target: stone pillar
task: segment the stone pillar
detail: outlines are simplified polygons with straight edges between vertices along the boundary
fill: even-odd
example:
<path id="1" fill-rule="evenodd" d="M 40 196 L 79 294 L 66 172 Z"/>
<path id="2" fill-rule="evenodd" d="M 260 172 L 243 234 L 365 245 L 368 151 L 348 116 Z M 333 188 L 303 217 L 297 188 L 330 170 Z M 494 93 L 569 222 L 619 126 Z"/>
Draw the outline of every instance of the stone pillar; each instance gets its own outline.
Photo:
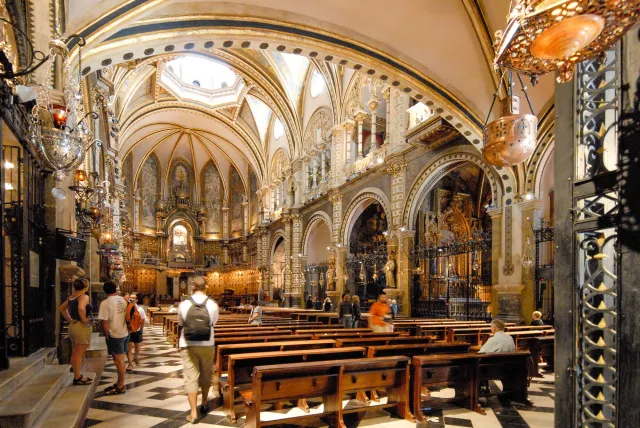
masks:
<path id="1" fill-rule="evenodd" d="M 134 231 L 139 233 L 140 231 L 140 210 L 141 198 L 138 194 L 138 192 L 136 192 L 136 196 L 133 197 L 134 204 L 133 205 L 133 215 L 134 219 L 133 223 L 134 227 Z"/>
<path id="2" fill-rule="evenodd" d="M 303 267 L 301 255 L 302 237 L 303 232 L 302 225 L 302 215 L 297 212 L 293 212 L 291 215 L 292 240 L 291 238 L 292 265 L 291 269 L 292 275 L 292 292 L 294 299 L 293 305 L 303 307 L 304 287 L 303 289 L 304 282 Z"/>
<path id="3" fill-rule="evenodd" d="M 313 159 L 312 164 L 313 162 L 312 171 L 312 185 L 313 189 L 317 189 L 318 184 L 317 179 L 318 163 L 317 154 L 315 151 L 313 154 L 312 152 Z"/>
<path id="4" fill-rule="evenodd" d="M 296 202 L 294 199 L 294 195 L 298 193 L 300 193 L 296 191 L 296 186 L 294 180 L 294 175 L 291 175 L 289 179 L 289 185 L 288 185 L 286 190 L 287 200 L 287 206 L 290 207 L 294 207 L 294 206 Z"/>
<path id="5" fill-rule="evenodd" d="M 229 208 L 227 206 L 223 206 L 222 209 L 222 222 L 223 220 L 222 235 L 223 239 L 225 239 L 229 238 L 229 220 L 228 216 L 229 212 Z"/>
<path id="6" fill-rule="evenodd" d="M 387 130 L 390 134 L 390 146 L 387 152 L 402 152 L 406 146 L 404 135 L 408 128 L 409 120 L 409 115 L 407 111 L 410 104 L 410 97 L 406 94 L 396 89 L 392 89 L 391 92 L 390 104 L 391 108 L 390 117 L 390 122 L 387 123 Z"/>
<path id="7" fill-rule="evenodd" d="M 229 255 L 229 250 L 228 243 L 226 240 L 224 243 L 223 241 L 222 247 L 223 257 L 222 255 L 223 261 L 223 265 L 227 265 L 230 264 Z"/>
<path id="8" fill-rule="evenodd" d="M 527 237 L 530 241 L 530 255 L 535 259 L 535 238 L 533 230 L 533 225 L 539 224 L 539 221 L 542 208 L 542 201 L 538 199 L 534 200 L 527 200 L 517 204 L 521 214 L 521 229 L 522 242 L 520 264 L 527 253 Z M 522 298 L 522 315 L 526 323 L 532 322 L 532 313 L 537 309 L 535 306 L 535 265 L 528 269 L 522 267 L 521 274 L 521 283 L 524 287 Z"/>
<path id="9" fill-rule="evenodd" d="M 323 146 L 321 146 L 321 172 L 322 182 L 325 182 L 327 178 L 326 175 L 326 156 L 325 152 L 326 148 L 323 144 Z"/>
<path id="10" fill-rule="evenodd" d="M 331 299 L 335 309 L 339 299 L 341 295 L 345 292 L 346 288 L 346 282 L 344 276 L 347 272 L 346 262 L 348 253 L 348 248 L 341 245 L 336 246 L 336 274 L 337 278 L 335 291 L 327 292 L 327 294 Z"/>
<path id="11" fill-rule="evenodd" d="M 390 107 L 390 93 L 391 89 L 388 85 L 382 92 L 385 100 L 386 106 L 386 128 L 385 137 L 383 142 L 383 146 L 389 143 L 389 139 L 390 115 L 391 110 Z"/>
<path id="12" fill-rule="evenodd" d="M 515 285 L 493 285 L 493 293 L 496 294 L 496 299 L 498 303 L 498 310 L 497 317 L 503 321 L 518 323 L 522 321 L 521 312 L 523 285 L 513 284 Z"/>
<path id="13" fill-rule="evenodd" d="M 344 131 L 344 126 L 336 126 L 331 129 L 331 148 L 332 152 L 331 161 L 331 172 L 332 178 L 331 187 L 339 187 L 345 180 L 344 174 L 337 173 L 343 170 L 343 161 Z"/>
<path id="14" fill-rule="evenodd" d="M 399 228 L 407 225 L 401 225 L 405 195 L 405 172 L 407 163 L 402 156 L 397 156 L 390 160 L 390 164 L 386 170 L 392 177 L 391 188 L 392 222 L 393 220 L 392 228 Z"/>
<path id="15" fill-rule="evenodd" d="M 363 123 L 366 117 L 366 113 L 362 111 L 357 114 L 355 118 L 357 123 L 358 129 L 357 152 L 357 160 L 361 160 L 364 157 L 363 152 Z"/>
<path id="16" fill-rule="evenodd" d="M 377 126 L 376 122 L 377 120 L 377 110 L 379 103 L 379 101 L 375 99 L 370 99 L 368 105 L 369 109 L 371 113 L 371 151 L 377 149 L 377 140 L 376 136 Z"/>
<path id="17" fill-rule="evenodd" d="M 242 202 L 243 224 L 243 236 L 247 236 L 249 232 L 249 205 L 248 201 L 244 201 L 246 202 Z"/>
<path id="18" fill-rule="evenodd" d="M 344 122 L 345 132 L 346 132 L 345 139 L 345 165 L 350 165 L 353 161 L 352 147 L 353 143 L 353 135 L 355 128 L 355 122 L 349 119 Z"/>
<path id="19" fill-rule="evenodd" d="M 287 300 L 284 306 L 290 307 L 290 298 L 292 291 L 292 263 L 291 240 L 291 233 L 292 229 L 291 224 L 291 219 L 288 212 L 283 213 L 282 220 L 284 225 L 285 237 L 284 243 L 285 247 L 285 255 L 284 280 L 283 287 Z"/>

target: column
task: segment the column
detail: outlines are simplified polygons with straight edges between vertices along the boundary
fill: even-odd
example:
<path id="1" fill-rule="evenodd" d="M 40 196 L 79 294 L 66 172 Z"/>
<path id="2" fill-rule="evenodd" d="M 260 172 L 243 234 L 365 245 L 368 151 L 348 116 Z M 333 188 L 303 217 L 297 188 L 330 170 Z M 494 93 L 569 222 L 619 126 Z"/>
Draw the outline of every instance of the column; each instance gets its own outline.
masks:
<path id="1" fill-rule="evenodd" d="M 313 189 L 317 189 L 318 184 L 317 179 L 318 164 L 317 153 L 313 153 L 313 162 L 312 171 Z"/>
<path id="2" fill-rule="evenodd" d="M 352 149 L 353 141 L 353 133 L 355 129 L 355 122 L 349 119 L 344 122 L 345 132 L 346 130 L 345 147 L 345 165 L 350 165 L 353 161 Z"/>
<path id="3" fill-rule="evenodd" d="M 293 208 L 296 202 L 293 195 L 297 195 L 299 192 L 296 191 L 295 177 L 296 176 L 292 175 L 289 178 L 289 183 L 286 190 L 287 200 L 287 206 L 291 208 L 292 206 Z"/>
<path id="4" fill-rule="evenodd" d="M 397 155 L 389 161 L 390 163 L 386 170 L 392 176 L 391 185 L 391 197 L 393 225 L 394 228 L 399 228 L 406 225 L 401 225 L 404 204 L 405 188 L 405 171 L 407 163 L 402 155 L 398 156 Z"/>
<path id="5" fill-rule="evenodd" d="M 229 226 L 228 215 L 229 209 L 227 206 L 223 206 L 222 209 L 223 232 L 222 236 L 224 240 L 225 239 L 229 237 Z"/>
<path id="6" fill-rule="evenodd" d="M 384 145 L 388 144 L 390 132 L 389 133 L 390 125 L 390 114 L 391 110 L 390 105 L 390 93 L 391 89 L 388 85 L 382 92 L 385 100 L 386 106 L 386 128 L 385 137 L 383 142 L 383 146 Z"/>
<path id="7" fill-rule="evenodd" d="M 326 153 L 325 155 L 326 146 L 322 145 L 324 146 L 321 146 L 321 172 L 322 182 L 326 182 L 326 164 L 325 166 L 326 158 Z"/>
<path id="8" fill-rule="evenodd" d="M 389 121 L 387 124 L 387 131 L 389 134 L 390 142 L 390 147 L 387 148 L 387 153 L 392 152 L 402 152 L 406 146 L 405 142 L 404 135 L 407 130 L 409 122 L 409 115 L 407 111 L 410 105 L 410 98 L 407 94 L 396 89 L 392 89 L 390 97 L 390 110 Z"/>
<path id="9" fill-rule="evenodd" d="M 357 160 L 361 160 L 364 157 L 363 152 L 363 123 L 366 117 L 366 114 L 363 110 L 357 113 L 355 118 L 357 123 L 358 129 L 357 152 Z"/>
<path id="10" fill-rule="evenodd" d="M 291 163 L 292 174 L 291 177 L 292 182 L 290 188 L 293 193 L 292 203 L 291 207 L 299 207 L 302 203 L 302 188 L 303 190 L 302 178 L 304 169 L 302 160 L 298 158 Z"/>
<path id="11" fill-rule="evenodd" d="M 303 307 L 303 299 L 304 295 L 303 282 L 304 281 L 302 269 L 303 269 L 301 254 L 302 238 L 303 231 L 302 226 L 302 214 L 295 212 L 291 215 L 292 239 L 292 289 L 294 300 L 293 305 Z"/>
<path id="12" fill-rule="evenodd" d="M 538 225 L 542 208 L 542 201 L 538 199 L 534 200 L 526 200 L 517 204 L 521 214 L 521 227 L 520 227 L 522 239 L 520 263 L 528 252 L 527 247 L 527 237 L 530 241 L 530 255 L 535 259 L 535 238 L 533 230 L 533 225 Z M 524 287 L 521 304 L 522 306 L 522 315 L 527 324 L 531 322 L 533 311 L 537 310 L 535 303 L 536 298 L 535 293 L 535 264 L 529 269 L 522 267 L 521 274 L 521 282 Z"/>
<path id="13" fill-rule="evenodd" d="M 399 307 L 399 312 L 401 311 L 403 315 L 411 316 L 412 302 L 410 301 L 412 281 L 412 266 L 409 258 L 409 254 L 414 245 L 415 231 L 411 230 L 404 230 L 401 228 L 398 232 L 399 240 L 399 244 L 396 261 L 397 269 L 397 295 L 396 299 Z"/>
<path id="14" fill-rule="evenodd" d="M 134 219 L 133 223 L 134 225 L 134 231 L 139 233 L 140 231 L 140 212 L 141 198 L 138 191 L 136 191 L 135 195 L 133 198 L 134 203 L 133 208 L 133 213 Z M 74 224 L 74 229 L 70 229 L 68 230 L 73 230 L 75 229 L 75 225 Z M 75 217 L 74 215 L 74 219 L 75 221 Z"/>
<path id="15" fill-rule="evenodd" d="M 331 186 L 336 187 L 340 185 L 344 182 L 344 174 L 338 174 L 337 171 L 342 171 L 343 157 L 343 153 L 344 128 L 341 126 L 336 126 L 331 129 L 331 152 L 332 150 L 331 163 L 332 181 Z"/>
<path id="16" fill-rule="evenodd" d="M 249 205 L 248 201 L 246 201 L 241 203 L 242 207 L 243 217 L 243 236 L 247 236 L 249 232 L 249 217 L 248 219 L 249 213 Z"/>
<path id="17" fill-rule="evenodd" d="M 369 109 L 371 113 L 371 151 L 377 149 L 377 140 L 376 136 L 377 126 L 376 122 L 377 120 L 377 110 L 379 103 L 376 99 L 370 99 L 368 105 Z"/>
<path id="18" fill-rule="evenodd" d="M 284 275 L 284 284 L 283 286 L 287 301 L 285 302 L 285 306 L 290 307 L 290 299 L 292 288 L 292 273 L 291 232 L 291 219 L 288 212 L 282 215 L 282 220 L 284 224 L 285 235 L 285 239 L 283 244 L 285 245 L 285 265 L 283 273 Z"/>
<path id="19" fill-rule="evenodd" d="M 336 274 L 337 278 L 335 291 L 335 295 L 332 295 L 332 303 L 335 300 L 334 304 L 336 304 L 339 298 L 345 289 L 345 284 L 344 275 L 346 272 L 346 267 L 345 265 L 347 253 L 347 248 L 343 247 L 340 241 L 340 233 L 342 217 L 342 200 L 343 196 L 336 188 L 329 193 L 329 200 L 332 204 L 332 251 L 336 251 Z"/>

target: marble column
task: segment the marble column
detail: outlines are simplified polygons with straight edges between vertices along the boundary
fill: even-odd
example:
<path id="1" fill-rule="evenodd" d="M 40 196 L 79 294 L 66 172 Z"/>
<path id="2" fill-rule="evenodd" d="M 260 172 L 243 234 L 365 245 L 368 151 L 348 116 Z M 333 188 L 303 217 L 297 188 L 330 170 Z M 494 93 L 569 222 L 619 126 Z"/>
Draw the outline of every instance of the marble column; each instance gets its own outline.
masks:
<path id="1" fill-rule="evenodd" d="M 533 230 L 533 225 L 539 224 L 539 222 L 543 205 L 542 201 L 538 199 L 526 200 L 517 204 L 521 214 L 521 228 L 522 243 L 520 263 L 527 253 L 535 260 L 535 238 Z M 522 298 L 522 315 L 526 323 L 530 323 L 532 319 L 532 315 L 533 311 L 538 310 L 535 306 L 535 264 L 529 269 L 522 267 L 521 274 L 521 283 L 524 287 Z M 530 241 L 529 244 L 531 248 L 527 249 L 527 237 Z"/>
<path id="2" fill-rule="evenodd" d="M 326 182 L 326 164 L 325 166 L 326 160 L 326 156 L 325 152 L 326 148 L 324 145 L 321 148 L 321 172 L 322 182 Z"/>
<path id="3" fill-rule="evenodd" d="M 376 99 L 370 99 L 368 105 L 369 109 L 371 113 L 371 146 L 370 150 L 372 151 L 377 149 L 377 137 L 376 139 L 377 125 L 376 123 L 377 119 L 377 110 L 379 103 Z"/>
<path id="4" fill-rule="evenodd" d="M 247 202 L 242 202 L 241 205 L 242 205 L 243 223 L 243 236 L 247 236 L 249 232 L 249 203 Z"/>
<path id="5" fill-rule="evenodd" d="M 355 122 L 349 119 L 344 122 L 345 132 L 346 132 L 345 145 L 345 165 L 350 165 L 353 161 L 353 153 L 352 149 L 353 143 L 353 135 L 355 128 Z"/>
<path id="6" fill-rule="evenodd" d="M 363 123 L 366 117 L 366 114 L 363 110 L 356 115 L 355 119 L 357 123 L 358 129 L 357 152 L 357 160 L 361 160 L 364 156 L 363 151 Z"/>
<path id="7" fill-rule="evenodd" d="M 383 142 L 383 146 L 389 143 L 389 139 L 390 113 L 391 112 L 390 105 L 390 93 L 391 89 L 388 85 L 382 92 L 385 100 L 386 106 L 386 128 L 385 137 Z"/>
<path id="8" fill-rule="evenodd" d="M 228 216 L 229 212 L 229 207 L 223 205 L 222 210 L 222 219 L 223 223 L 222 234 L 223 239 L 225 239 L 229 237 L 229 220 Z"/>
<path id="9" fill-rule="evenodd" d="M 313 189 L 317 189 L 318 185 L 317 176 L 318 168 L 318 164 L 317 153 L 313 153 L 313 164 L 312 171 Z"/>
<path id="10" fill-rule="evenodd" d="M 342 184 L 345 179 L 344 174 L 338 173 L 338 171 L 343 171 L 343 155 L 344 127 L 340 126 L 334 126 L 331 130 L 331 174 L 332 178 L 331 186 L 336 187 Z"/>

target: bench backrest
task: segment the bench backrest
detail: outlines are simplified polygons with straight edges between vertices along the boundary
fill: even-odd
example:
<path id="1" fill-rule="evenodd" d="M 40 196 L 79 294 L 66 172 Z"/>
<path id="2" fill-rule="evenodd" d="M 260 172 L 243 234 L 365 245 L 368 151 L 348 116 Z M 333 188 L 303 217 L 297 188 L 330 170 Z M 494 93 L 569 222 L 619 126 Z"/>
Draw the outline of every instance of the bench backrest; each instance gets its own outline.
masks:
<path id="1" fill-rule="evenodd" d="M 215 337 L 215 345 L 221 345 L 243 343 L 274 342 L 277 341 L 292 341 L 311 340 L 313 336 L 310 334 L 306 335 L 294 334 L 287 335 L 273 334 L 275 335 L 260 336 L 228 337 L 224 337 L 219 339 Z"/>
<path id="2" fill-rule="evenodd" d="M 293 350 L 305 350 L 314 349 L 335 348 L 335 340 L 302 340 L 300 341 L 288 341 L 257 343 L 246 343 L 238 344 L 218 345 L 216 348 L 216 369 L 219 374 L 227 372 L 229 355 L 264 352 L 277 352 Z"/>
<path id="3" fill-rule="evenodd" d="M 289 335 L 293 334 L 293 330 L 277 330 L 257 331 L 254 329 L 250 329 L 245 331 L 235 331 L 231 332 L 225 331 L 215 331 L 215 338 L 218 339 L 225 337 L 244 337 L 248 336 L 253 337 L 280 335 Z"/>
<path id="4" fill-rule="evenodd" d="M 398 344 L 405 344 L 418 343 L 425 344 L 430 343 L 433 339 L 426 337 L 394 337 L 390 338 L 356 338 L 336 339 L 336 347 L 351 346 L 374 346 Z"/>
<path id="5" fill-rule="evenodd" d="M 412 357 L 418 355 L 445 354 L 462 353 L 467 353 L 471 343 L 463 342 L 457 342 L 455 343 L 440 343 L 418 344 L 386 345 L 368 347 L 367 356 L 371 358 L 375 357 L 390 356 L 401 356 Z"/>
<path id="6" fill-rule="evenodd" d="M 317 332 L 317 329 L 313 328 L 315 329 L 296 329 L 296 333 L 299 334 L 312 334 Z M 331 326 L 334 328 L 324 329 L 322 329 L 324 334 L 325 333 L 336 332 L 342 332 L 346 330 L 343 328 L 336 328 L 335 326 Z M 348 332 L 353 333 L 355 333 L 360 332 L 358 333 L 372 332 L 372 330 L 370 329 L 363 328 L 359 328 L 357 329 L 348 329 Z"/>
<path id="7" fill-rule="evenodd" d="M 279 352 L 266 352 L 242 354 L 233 354 L 229 356 L 228 369 L 229 383 L 235 387 L 244 384 L 250 384 L 252 379 L 253 368 L 258 366 L 323 361 L 332 361 L 338 359 L 352 359 L 365 357 L 365 348 L 361 347 L 349 347 L 351 348 L 329 349 L 310 349 Z"/>

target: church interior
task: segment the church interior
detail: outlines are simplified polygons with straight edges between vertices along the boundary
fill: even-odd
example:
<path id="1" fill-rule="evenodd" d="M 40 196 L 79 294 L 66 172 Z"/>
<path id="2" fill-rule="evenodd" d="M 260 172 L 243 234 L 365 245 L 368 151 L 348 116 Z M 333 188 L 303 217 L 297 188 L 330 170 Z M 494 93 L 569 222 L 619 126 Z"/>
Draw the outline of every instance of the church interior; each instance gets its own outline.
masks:
<path id="1" fill-rule="evenodd" d="M 199 417 L 200 426 L 632 428 L 640 426 L 640 407 L 630 402 L 640 395 L 639 319 L 640 211 L 640 0 L 179 0 L 0 0 L 0 185 L 3 267 L 0 307 L 0 427 L 188 427 L 191 408 L 183 388 L 184 367 L 179 347 L 184 318 L 175 311 L 206 280 L 205 294 L 218 305 L 210 409 Z M 107 282 L 115 282 L 118 295 L 134 295 L 146 318 L 140 356 L 129 360 L 122 395 L 111 396 L 120 369 L 107 347 L 98 308 L 108 300 Z M 71 301 L 77 279 L 86 281 L 93 332 L 79 359 L 89 383 L 72 376 L 72 328 L 61 305 Z M 500 334 L 511 338 L 516 351 L 488 353 L 483 346 Z M 249 323 L 259 306 L 260 322 Z"/>

